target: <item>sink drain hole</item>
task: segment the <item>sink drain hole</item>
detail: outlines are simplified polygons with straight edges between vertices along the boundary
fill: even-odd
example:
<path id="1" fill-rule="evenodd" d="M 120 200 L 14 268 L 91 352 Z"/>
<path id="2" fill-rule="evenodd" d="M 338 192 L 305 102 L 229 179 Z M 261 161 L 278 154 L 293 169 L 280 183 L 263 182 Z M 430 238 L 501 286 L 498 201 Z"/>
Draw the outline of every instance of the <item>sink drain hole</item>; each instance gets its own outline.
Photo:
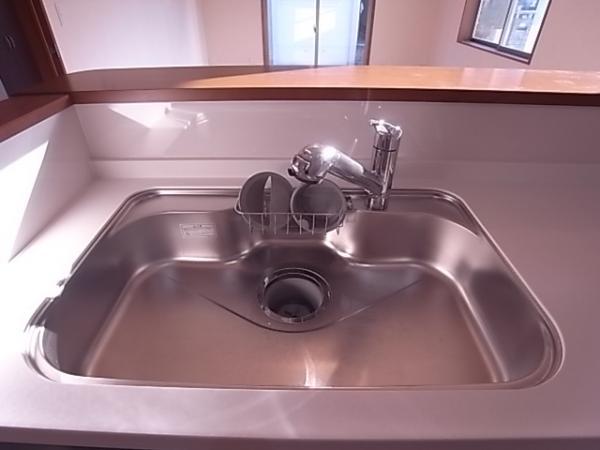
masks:
<path id="1" fill-rule="evenodd" d="M 293 268 L 293 269 L 280 269 L 264 279 L 260 300 L 263 311 L 271 318 L 288 323 L 298 323 L 314 318 L 329 297 L 329 289 L 327 283 L 320 275 L 306 269 Z"/>

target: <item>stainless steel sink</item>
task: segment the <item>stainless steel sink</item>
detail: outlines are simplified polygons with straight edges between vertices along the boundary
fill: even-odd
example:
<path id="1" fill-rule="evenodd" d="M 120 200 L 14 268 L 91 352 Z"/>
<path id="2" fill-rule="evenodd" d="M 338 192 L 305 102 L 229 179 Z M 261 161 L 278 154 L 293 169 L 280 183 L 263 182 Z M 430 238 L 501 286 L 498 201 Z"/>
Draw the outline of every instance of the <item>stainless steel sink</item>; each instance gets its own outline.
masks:
<path id="1" fill-rule="evenodd" d="M 348 214 L 342 228 L 326 233 L 294 233 L 289 228 L 275 233 L 260 233 L 232 210 L 237 192 L 229 191 L 161 190 L 140 193 L 126 201 L 78 261 L 58 296 L 46 302 L 30 321 L 30 364 L 48 378 L 63 382 L 261 388 L 512 388 L 536 385 L 554 374 L 562 354 L 556 331 L 540 305 L 465 205 L 452 195 L 436 191 L 393 191 L 387 212 L 356 210 Z M 354 205 L 359 207 L 365 198 L 350 191 Z"/>

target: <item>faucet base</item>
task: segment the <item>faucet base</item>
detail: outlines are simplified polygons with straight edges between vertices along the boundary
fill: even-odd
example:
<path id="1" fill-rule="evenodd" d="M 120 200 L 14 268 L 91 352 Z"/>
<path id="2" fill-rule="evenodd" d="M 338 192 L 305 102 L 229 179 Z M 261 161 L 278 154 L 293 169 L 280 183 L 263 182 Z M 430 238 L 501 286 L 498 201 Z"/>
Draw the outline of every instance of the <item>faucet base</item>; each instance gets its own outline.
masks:
<path id="1" fill-rule="evenodd" d="M 371 196 L 368 201 L 368 208 L 371 210 L 385 210 L 387 207 L 388 200 L 387 196 Z"/>

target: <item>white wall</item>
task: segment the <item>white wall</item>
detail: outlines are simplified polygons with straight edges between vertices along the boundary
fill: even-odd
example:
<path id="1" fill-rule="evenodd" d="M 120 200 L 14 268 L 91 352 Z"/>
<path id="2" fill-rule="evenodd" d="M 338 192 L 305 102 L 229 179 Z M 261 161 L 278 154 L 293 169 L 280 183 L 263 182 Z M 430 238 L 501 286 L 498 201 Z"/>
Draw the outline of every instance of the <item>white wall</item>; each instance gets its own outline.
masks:
<path id="1" fill-rule="evenodd" d="M 261 0 L 198 0 L 202 16 L 200 22 L 205 34 L 208 61 L 208 65 L 263 65 L 262 26 L 262 17 Z"/>
<path id="2" fill-rule="evenodd" d="M 442 66 L 471 67 L 523 68 L 528 68 L 525 64 L 456 42 L 466 0 L 429 0 L 433 3 L 437 3 L 436 14 L 431 23 L 424 28 L 437 30 L 432 44 L 429 65 Z M 552 3 L 557 3 L 562 0 L 556 0 Z"/>
<path id="3" fill-rule="evenodd" d="M 43 0 L 68 72 L 101 68 L 212 65 L 263 65 L 261 0 Z M 600 0 L 553 0 L 531 66 L 458 43 L 457 36 L 465 0 L 376 0 L 370 64 L 418 65 L 586 70 L 600 70 L 600 58 L 596 57 L 600 43 Z"/>
<path id="4" fill-rule="evenodd" d="M 548 15 L 544 24 L 537 47 L 530 65 L 497 56 L 456 42 L 457 35 L 465 0 L 429 0 L 439 3 L 437 31 L 431 65 L 454 66 L 487 67 L 582 70 L 600 70 L 600 59 L 597 55 L 600 47 L 600 0 L 553 0 L 548 11 Z"/>
<path id="5" fill-rule="evenodd" d="M 204 65 L 207 61 L 203 44 L 203 37 L 198 25 L 197 5 L 195 0 L 43 0 L 67 73 L 102 68 L 148 67 Z"/>
<path id="6" fill-rule="evenodd" d="M 377 0 L 376 5 L 371 64 L 430 65 L 441 66 L 521 68 L 575 70 L 600 70 L 600 59 L 597 55 L 600 47 L 600 0 L 553 0 L 540 36 L 539 42 L 530 65 L 498 56 L 457 42 L 457 36 L 466 0 Z"/>
<path id="7" fill-rule="evenodd" d="M 600 70 L 600 0 L 552 0 L 548 16 L 542 32 L 540 42 L 533 59 L 533 66 L 537 68 L 553 68 L 577 70 Z"/>
<path id="8" fill-rule="evenodd" d="M 39 123 L 0 143 L 0 201 L 5 213 L 0 221 L 0 266 L 28 243 L 71 201 L 81 193 L 92 178 L 92 173 L 89 163 L 89 152 L 75 110 L 71 107 Z"/>
<path id="9" fill-rule="evenodd" d="M 66 68 L 68 73 L 101 68 L 220 65 L 263 65 L 261 0 L 43 0 Z"/>
<path id="10" fill-rule="evenodd" d="M 359 159 L 370 159 L 373 136 L 368 120 L 376 116 L 402 125 L 404 132 L 399 157 L 401 161 L 487 161 L 545 163 L 600 163 L 597 144 L 600 140 L 600 129 L 596 123 L 600 108 L 583 107 L 415 102 L 264 101 L 190 102 L 117 103 L 113 104 L 80 104 L 75 107 L 93 161 L 128 160 L 141 166 L 150 161 L 160 162 L 179 159 L 190 165 L 195 160 L 247 160 L 281 159 L 288 163 L 292 155 L 305 145 L 315 142 L 333 145 Z M 223 164 L 221 176 L 227 174 L 227 164 Z"/>
<path id="11" fill-rule="evenodd" d="M 377 65 L 381 64 L 402 65 L 431 65 L 435 34 L 435 30 L 430 26 L 438 21 L 438 9 L 443 3 L 438 0 L 377 0 L 374 17 L 370 60 L 370 64 Z"/>

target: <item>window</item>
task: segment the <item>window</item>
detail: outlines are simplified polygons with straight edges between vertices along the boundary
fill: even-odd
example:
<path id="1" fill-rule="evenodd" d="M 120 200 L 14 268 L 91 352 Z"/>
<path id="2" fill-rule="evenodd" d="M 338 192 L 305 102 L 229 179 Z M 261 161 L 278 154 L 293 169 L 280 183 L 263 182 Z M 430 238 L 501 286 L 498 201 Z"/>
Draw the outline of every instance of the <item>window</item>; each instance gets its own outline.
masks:
<path id="1" fill-rule="evenodd" d="M 525 61 L 529 62 L 537 41 L 551 0 L 480 0 L 476 9 L 472 28 L 468 40 L 493 49 L 499 52 L 513 56 Z M 468 5 L 464 12 L 468 14 Z"/>
<path id="2" fill-rule="evenodd" d="M 267 26 L 265 44 L 266 61 L 273 65 L 304 65 L 309 66 L 366 64 L 368 60 L 368 52 L 372 19 L 373 0 L 265 0 Z"/>

